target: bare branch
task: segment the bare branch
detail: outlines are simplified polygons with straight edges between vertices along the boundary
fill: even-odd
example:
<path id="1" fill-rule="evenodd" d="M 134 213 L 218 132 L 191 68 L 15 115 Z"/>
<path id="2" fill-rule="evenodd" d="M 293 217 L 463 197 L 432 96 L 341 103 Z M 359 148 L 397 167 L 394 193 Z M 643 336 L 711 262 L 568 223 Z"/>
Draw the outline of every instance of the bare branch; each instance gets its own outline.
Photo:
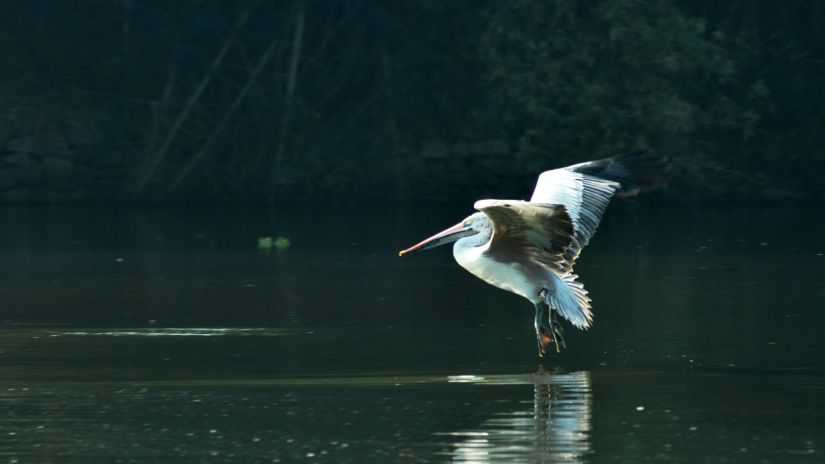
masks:
<path id="1" fill-rule="evenodd" d="M 216 73 L 223 59 L 229 50 L 233 42 L 231 33 L 224 42 L 220 50 L 212 62 L 207 72 L 193 92 L 182 111 L 178 116 L 163 143 L 148 164 L 140 178 L 133 193 L 133 198 L 137 198 L 141 196 L 144 189 L 158 167 L 162 162 L 177 135 L 211 80 Z M 251 14 L 252 6 L 243 12 L 234 25 L 236 29 L 242 27 Z"/>
<path id="2" fill-rule="evenodd" d="M 277 47 L 277 38 L 270 45 L 261 57 L 245 85 L 225 113 L 222 119 L 195 155 L 191 158 L 189 162 L 168 187 L 160 196 L 160 198 L 167 196 L 170 192 L 174 191 L 203 158 L 223 131 L 229 121 L 246 97 L 253 84 L 257 82 L 257 78 L 271 58 Z"/>
<path id="3" fill-rule="evenodd" d="M 290 116 L 290 112 L 297 82 L 298 66 L 303 40 L 305 20 L 306 5 L 304 0 L 298 0 L 296 16 L 296 25 L 294 37 L 285 97 L 285 106 L 281 123 L 280 137 L 274 161 L 271 168 L 270 183 L 270 200 L 274 200 L 275 188 L 277 181 L 278 172 L 283 162 L 283 157 L 285 146 L 286 130 Z"/>

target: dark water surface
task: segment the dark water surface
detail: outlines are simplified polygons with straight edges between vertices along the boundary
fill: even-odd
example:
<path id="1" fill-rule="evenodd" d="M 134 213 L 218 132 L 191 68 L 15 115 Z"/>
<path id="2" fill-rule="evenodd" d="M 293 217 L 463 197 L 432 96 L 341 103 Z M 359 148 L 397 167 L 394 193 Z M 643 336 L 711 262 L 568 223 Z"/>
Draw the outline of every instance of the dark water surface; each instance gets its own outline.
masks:
<path id="1" fill-rule="evenodd" d="M 596 324 L 588 333 L 567 329 L 568 350 L 537 358 L 532 326 L 532 306 L 525 300 L 486 285 L 456 266 L 447 247 L 398 259 L 396 251 L 458 221 L 469 211 L 296 211 L 180 209 L 163 210 L 3 208 L 0 219 L 0 462 L 450 462 L 825 462 L 825 236 L 820 211 L 809 209 L 688 209 L 653 207 L 615 204 L 576 268 L 594 300 Z M 285 252 L 258 252 L 255 238 L 267 235 L 290 237 L 293 246 Z"/>

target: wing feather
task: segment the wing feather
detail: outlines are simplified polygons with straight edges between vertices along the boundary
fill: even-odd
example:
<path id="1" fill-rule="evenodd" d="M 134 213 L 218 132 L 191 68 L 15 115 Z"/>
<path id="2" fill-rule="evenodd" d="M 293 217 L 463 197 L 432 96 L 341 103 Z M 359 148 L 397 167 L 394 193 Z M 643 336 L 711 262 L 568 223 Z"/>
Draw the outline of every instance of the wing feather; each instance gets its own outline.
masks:
<path id="1" fill-rule="evenodd" d="M 573 238 L 570 245 L 565 251 L 564 255 L 566 263 L 565 270 L 569 271 L 583 248 L 589 243 L 611 198 L 620 186 L 618 183 L 567 170 L 563 168 L 544 172 L 540 175 L 538 183 L 530 202 L 557 204 L 563 205 L 569 213 L 574 231 Z"/>
<path id="2" fill-rule="evenodd" d="M 566 267 L 565 253 L 573 243 L 573 224 L 565 206 L 558 204 L 546 204 L 512 200 L 482 200 L 475 203 L 475 208 L 486 214 L 493 224 L 494 230 L 487 253 L 496 260 L 503 262 L 518 262 L 526 258 L 531 259 L 537 263 L 559 271 Z"/>

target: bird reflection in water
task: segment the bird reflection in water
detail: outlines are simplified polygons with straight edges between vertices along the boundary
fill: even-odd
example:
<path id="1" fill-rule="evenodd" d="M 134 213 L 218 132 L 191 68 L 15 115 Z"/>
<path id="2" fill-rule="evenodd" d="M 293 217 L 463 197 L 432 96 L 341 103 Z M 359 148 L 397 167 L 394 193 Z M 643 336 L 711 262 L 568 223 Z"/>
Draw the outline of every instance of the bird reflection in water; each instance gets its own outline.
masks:
<path id="1" fill-rule="evenodd" d="M 541 368 L 534 375 L 508 379 L 501 377 L 494 379 L 488 378 L 479 383 L 528 383 L 532 379 L 534 393 L 531 408 L 498 414 L 482 423 L 478 428 L 446 434 L 457 439 L 451 454 L 454 462 L 490 463 L 495 462 L 582 462 L 591 451 L 590 437 L 592 408 L 590 373 L 585 371 L 562 374 L 550 373 Z"/>

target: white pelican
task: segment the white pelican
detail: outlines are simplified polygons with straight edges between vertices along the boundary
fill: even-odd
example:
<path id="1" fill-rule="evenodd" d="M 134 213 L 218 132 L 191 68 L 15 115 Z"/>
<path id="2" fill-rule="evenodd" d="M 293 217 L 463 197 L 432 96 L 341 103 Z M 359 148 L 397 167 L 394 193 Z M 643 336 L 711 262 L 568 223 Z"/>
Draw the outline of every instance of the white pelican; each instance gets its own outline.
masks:
<path id="1" fill-rule="evenodd" d="M 628 196 L 660 187 L 669 179 L 670 166 L 666 159 L 646 150 L 547 171 L 541 174 L 530 201 L 514 200 L 479 200 L 473 205 L 479 212 L 472 214 L 458 224 L 400 252 L 399 256 L 412 252 L 454 242 L 453 253 L 455 259 L 466 270 L 490 284 L 522 296 L 535 305 L 535 330 L 540 356 L 544 355 L 547 344 L 554 343 L 557 351 L 565 344 L 556 314 L 560 315 L 579 329 L 588 329 L 594 320 L 587 292 L 572 271 L 576 259 L 594 234 L 607 205 L 613 196 Z"/>

